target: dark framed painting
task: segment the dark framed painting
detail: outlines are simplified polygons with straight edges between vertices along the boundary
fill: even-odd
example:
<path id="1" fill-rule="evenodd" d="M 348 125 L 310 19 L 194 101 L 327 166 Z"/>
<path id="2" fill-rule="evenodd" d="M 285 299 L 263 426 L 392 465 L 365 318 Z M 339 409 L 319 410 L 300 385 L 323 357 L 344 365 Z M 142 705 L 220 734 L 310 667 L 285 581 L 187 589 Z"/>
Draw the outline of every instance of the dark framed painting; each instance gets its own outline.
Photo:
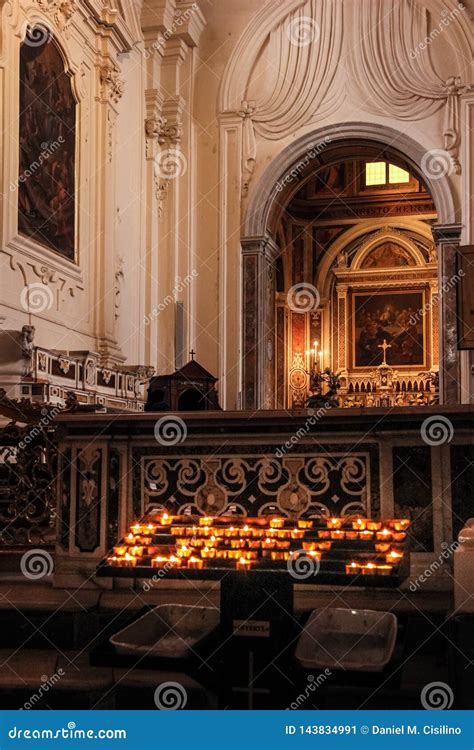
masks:
<path id="1" fill-rule="evenodd" d="M 72 91 L 70 77 L 65 71 L 64 61 L 50 31 L 41 25 L 29 29 L 20 49 L 19 169 L 18 182 L 18 231 L 71 260 L 75 259 L 75 146 L 76 104 Z"/>
<path id="2" fill-rule="evenodd" d="M 425 297 L 424 290 L 389 290 L 381 292 L 352 293 L 352 348 L 354 368 L 371 368 L 379 366 L 384 362 L 393 367 L 422 367 L 426 366 Z"/>

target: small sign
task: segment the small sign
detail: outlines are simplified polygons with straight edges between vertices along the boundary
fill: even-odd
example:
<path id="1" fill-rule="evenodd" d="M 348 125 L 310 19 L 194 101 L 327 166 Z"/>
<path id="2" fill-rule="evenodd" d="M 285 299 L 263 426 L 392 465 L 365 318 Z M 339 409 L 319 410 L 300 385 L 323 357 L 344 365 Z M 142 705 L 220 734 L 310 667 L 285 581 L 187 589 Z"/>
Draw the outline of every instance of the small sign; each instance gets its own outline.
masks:
<path id="1" fill-rule="evenodd" d="M 233 634 L 236 636 L 253 637 L 268 638 L 270 635 L 270 622 L 265 620 L 261 621 L 255 620 L 233 620 Z"/>

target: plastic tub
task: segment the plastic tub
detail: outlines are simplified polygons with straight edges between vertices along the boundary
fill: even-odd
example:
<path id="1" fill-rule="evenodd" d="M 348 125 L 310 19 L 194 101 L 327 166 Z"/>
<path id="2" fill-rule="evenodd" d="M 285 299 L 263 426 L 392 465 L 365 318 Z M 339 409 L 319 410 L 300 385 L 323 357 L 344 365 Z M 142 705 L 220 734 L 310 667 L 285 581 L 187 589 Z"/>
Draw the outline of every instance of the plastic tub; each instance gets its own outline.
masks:
<path id="1" fill-rule="evenodd" d="M 303 667 L 310 669 L 324 668 L 374 672 L 381 671 L 391 659 L 395 645 L 398 627 L 396 618 L 392 613 L 367 610 L 356 610 L 341 608 L 327 608 L 313 611 L 298 641 L 295 656 Z"/>
<path id="2" fill-rule="evenodd" d="M 219 610 L 213 608 L 173 604 L 157 606 L 111 637 L 110 642 L 120 655 L 135 655 L 146 654 L 153 657 L 178 658 L 187 658 L 200 642 L 216 629 L 219 623 Z"/>

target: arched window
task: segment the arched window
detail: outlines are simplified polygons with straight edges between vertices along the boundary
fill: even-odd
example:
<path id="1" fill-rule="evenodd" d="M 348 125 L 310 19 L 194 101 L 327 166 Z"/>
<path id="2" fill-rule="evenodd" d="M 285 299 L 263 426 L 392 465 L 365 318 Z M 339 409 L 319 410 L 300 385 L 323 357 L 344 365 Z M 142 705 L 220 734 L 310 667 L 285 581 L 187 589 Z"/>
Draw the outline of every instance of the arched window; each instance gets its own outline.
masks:
<path id="1" fill-rule="evenodd" d="M 20 49 L 19 169 L 18 186 L 18 225 L 20 233 L 73 260 L 75 256 L 75 136 L 76 104 L 72 92 L 70 78 L 65 71 L 63 59 L 49 30 L 40 24 L 29 29 Z"/>

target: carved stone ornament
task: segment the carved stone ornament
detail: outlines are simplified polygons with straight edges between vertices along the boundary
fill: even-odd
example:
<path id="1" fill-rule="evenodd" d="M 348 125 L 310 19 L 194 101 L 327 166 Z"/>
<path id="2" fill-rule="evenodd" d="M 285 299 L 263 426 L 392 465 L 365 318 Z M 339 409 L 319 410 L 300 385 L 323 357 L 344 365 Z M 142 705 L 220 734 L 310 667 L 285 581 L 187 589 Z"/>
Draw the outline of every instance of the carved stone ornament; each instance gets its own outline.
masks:
<path id="1" fill-rule="evenodd" d="M 36 0 L 37 3 L 41 10 L 51 16 L 59 30 L 62 32 L 66 31 L 70 23 L 72 17 L 78 8 L 78 4 L 77 0 Z"/>
<path id="2" fill-rule="evenodd" d="M 109 63 L 100 66 L 99 71 L 102 97 L 116 104 L 117 104 L 123 95 L 124 87 L 124 80 L 120 77 L 118 68 Z"/>

